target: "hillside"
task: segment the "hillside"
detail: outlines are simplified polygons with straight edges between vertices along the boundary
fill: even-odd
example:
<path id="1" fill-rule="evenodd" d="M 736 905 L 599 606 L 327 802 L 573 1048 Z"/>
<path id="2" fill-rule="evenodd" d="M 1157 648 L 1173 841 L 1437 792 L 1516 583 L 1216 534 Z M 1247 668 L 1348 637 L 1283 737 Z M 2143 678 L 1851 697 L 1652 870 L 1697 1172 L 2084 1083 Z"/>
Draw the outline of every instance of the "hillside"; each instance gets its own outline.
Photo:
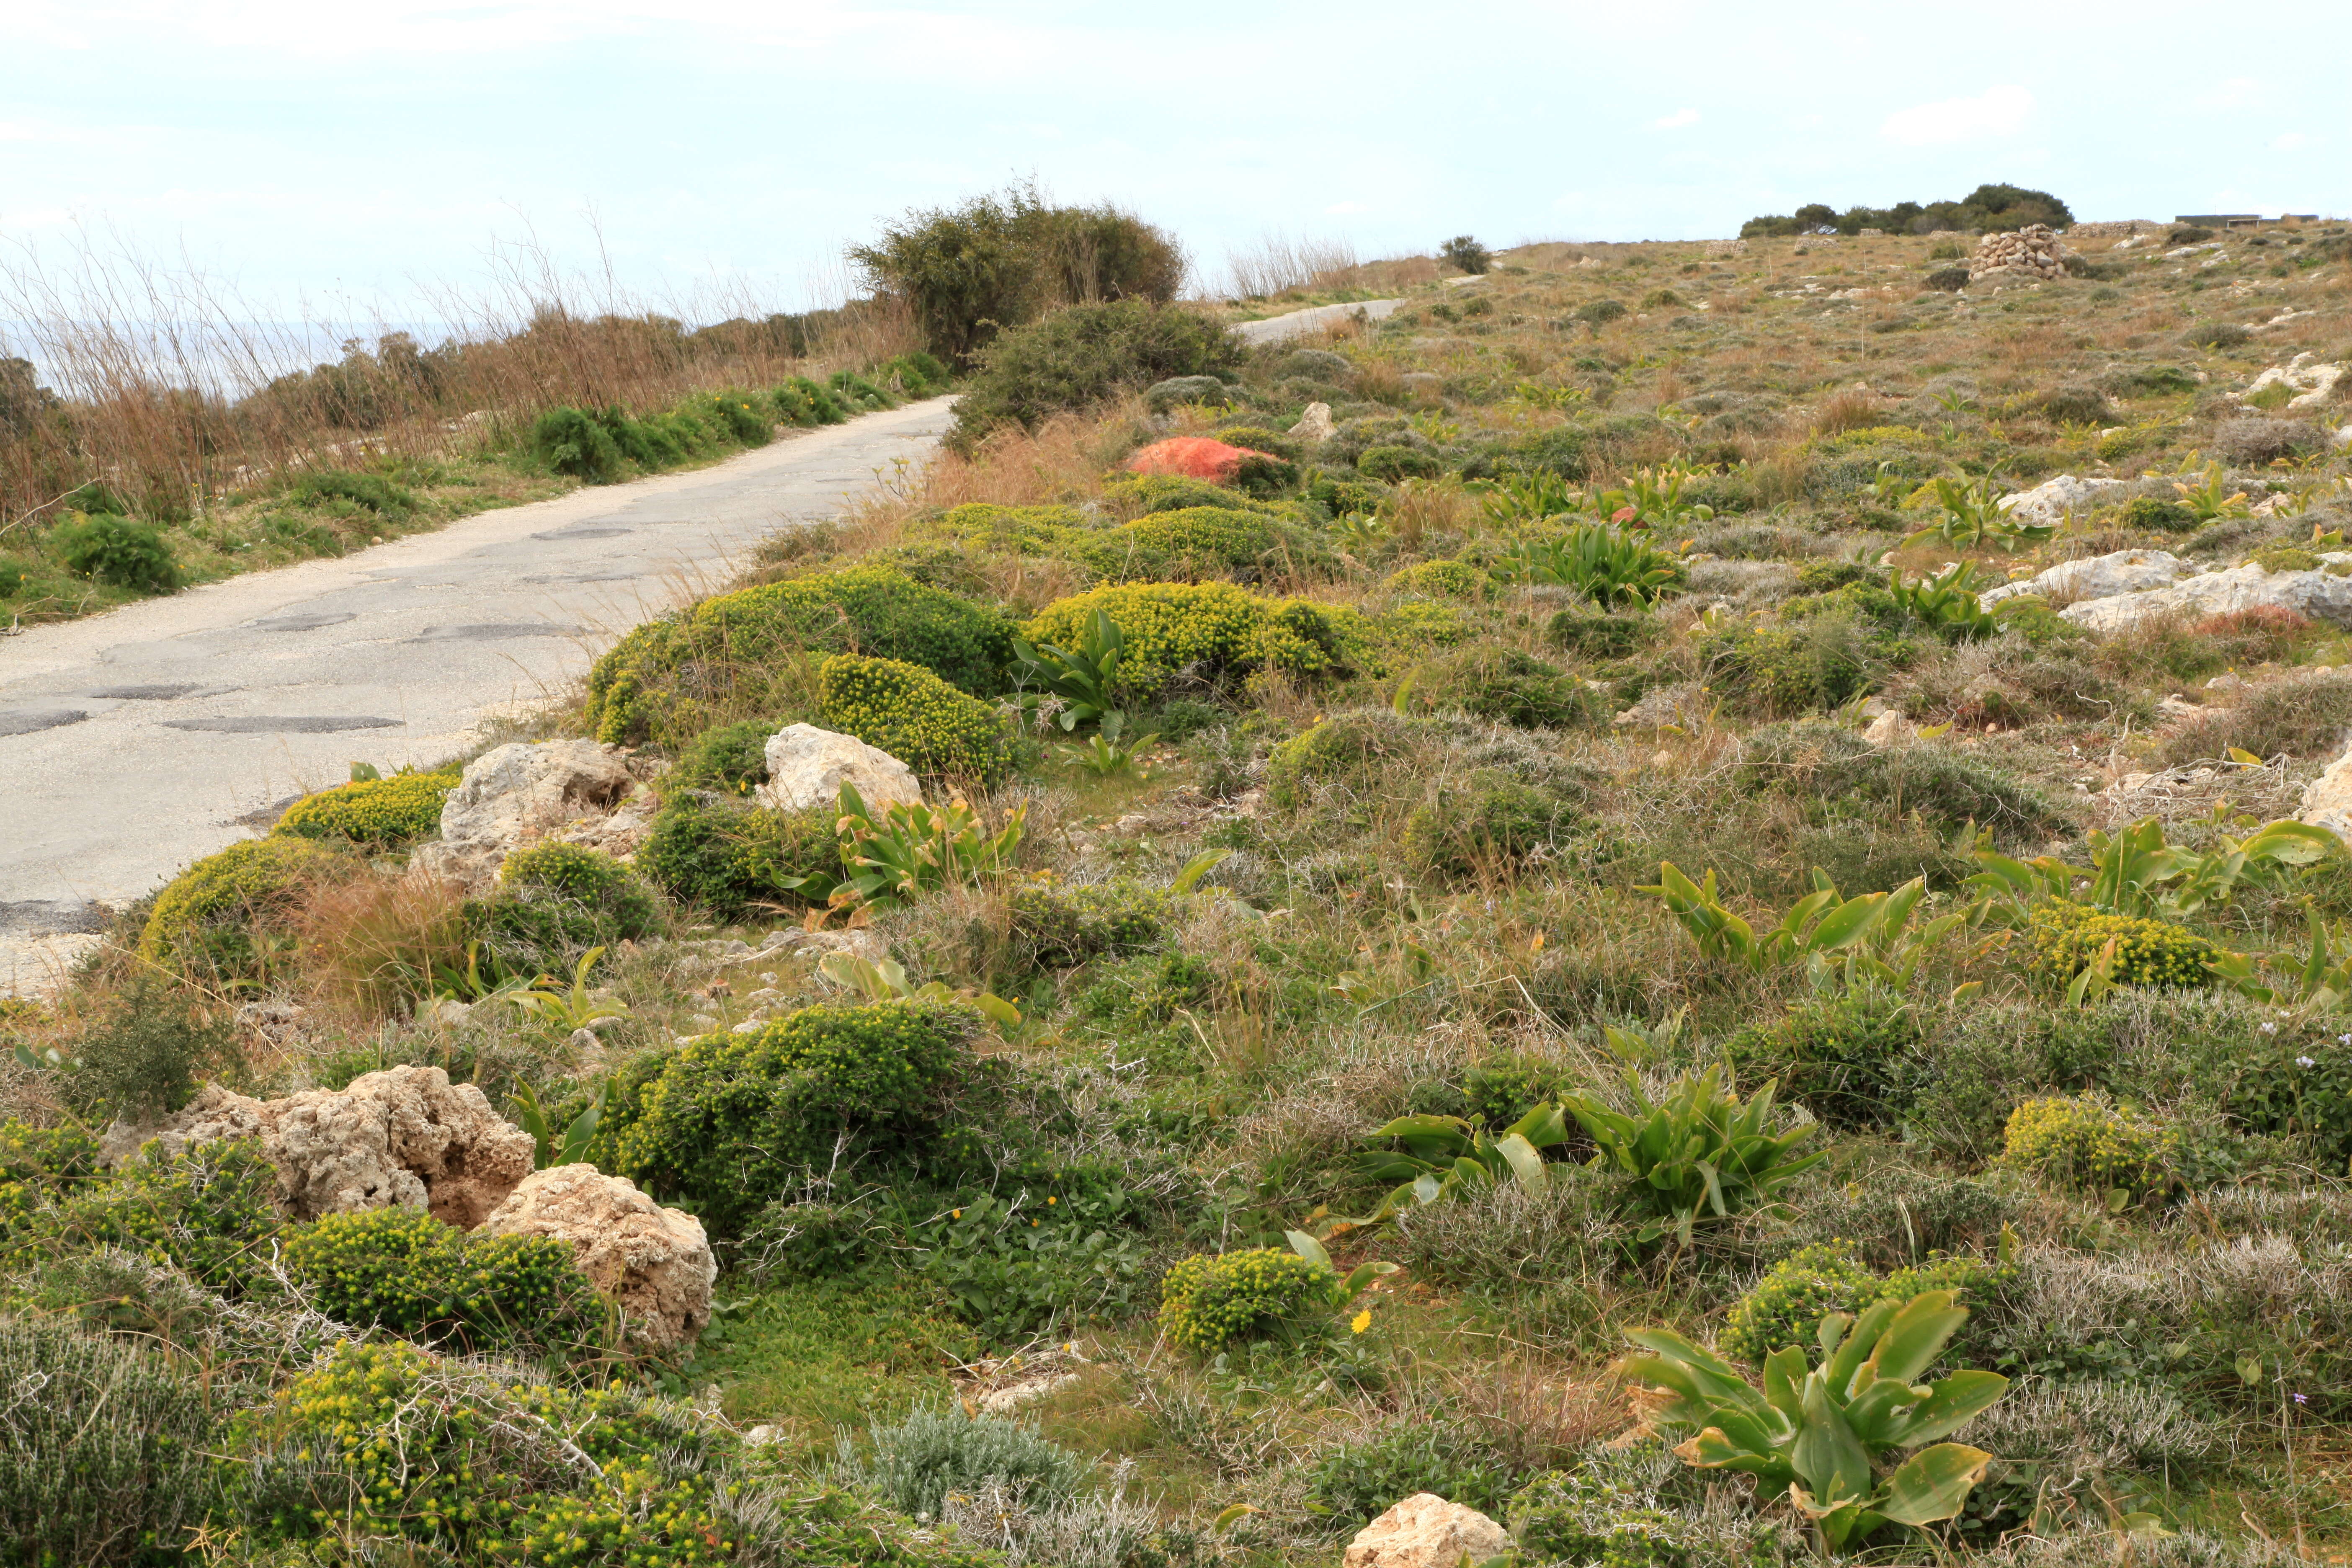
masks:
<path id="1" fill-rule="evenodd" d="M 1767 1564 L 1808 1559 L 2230 1564 L 2338 1560 L 2352 1544 L 2352 884 L 2339 832 L 2352 816 L 2352 236 L 2323 226 L 2221 237 L 2151 233 L 2009 243 L 2021 265 L 1970 279 L 1971 236 L 1523 246 L 1473 276 L 1412 258 L 1202 310 L 1129 298 L 1054 310 L 972 353 L 951 448 L 817 528 L 778 534 L 743 583 L 627 636 L 585 684 L 480 756 L 325 792 L 120 917 L 112 945 L 49 1005 L 0 1014 L 17 1051 L 0 1085 L 0 1335 L 58 1389 L 46 1412 L 0 1413 L 0 1504 L 75 1561 L 1327 1564 L 1391 1504 L 1428 1490 L 1507 1525 L 1519 1563 Z M 1253 349 L 1212 328 L 1386 289 L 1394 313 Z M 523 1170 L 587 1163 L 662 1204 L 593 1209 Z"/>

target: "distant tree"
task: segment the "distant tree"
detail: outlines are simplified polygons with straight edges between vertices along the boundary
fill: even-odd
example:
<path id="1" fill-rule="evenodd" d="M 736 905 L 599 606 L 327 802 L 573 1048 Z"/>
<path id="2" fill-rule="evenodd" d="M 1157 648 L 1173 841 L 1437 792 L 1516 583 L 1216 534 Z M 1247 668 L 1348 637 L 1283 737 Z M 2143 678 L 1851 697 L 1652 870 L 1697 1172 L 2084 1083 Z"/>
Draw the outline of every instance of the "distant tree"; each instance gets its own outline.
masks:
<path id="1" fill-rule="evenodd" d="M 1739 230 L 1742 237 L 1792 236 L 1833 230 L 1849 236 L 1869 227 L 1895 233 L 1924 234 L 1940 229 L 1983 231 L 2018 228 L 2035 222 L 2063 228 L 2074 221 L 2066 203 L 2048 193 L 2000 184 L 1985 184 L 1959 201 L 1946 200 L 1925 204 L 1906 200 L 1884 209 L 1857 205 L 1840 214 L 1825 204 L 1807 204 L 1790 215 L 1764 215 L 1748 220 Z"/>
<path id="2" fill-rule="evenodd" d="M 1475 276 L 1486 274 L 1492 267 L 1492 253 L 1472 236 L 1465 234 L 1448 239 L 1441 247 L 1441 258 L 1465 274 Z"/>

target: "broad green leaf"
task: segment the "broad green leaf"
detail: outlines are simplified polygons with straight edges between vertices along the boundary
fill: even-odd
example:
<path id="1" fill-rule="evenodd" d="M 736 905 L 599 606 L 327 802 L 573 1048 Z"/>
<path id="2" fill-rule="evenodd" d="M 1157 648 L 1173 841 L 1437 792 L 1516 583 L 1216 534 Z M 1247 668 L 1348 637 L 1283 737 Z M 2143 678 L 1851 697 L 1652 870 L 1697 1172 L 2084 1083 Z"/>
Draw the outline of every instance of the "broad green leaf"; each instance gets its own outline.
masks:
<path id="1" fill-rule="evenodd" d="M 1547 1184 L 1546 1168 L 1539 1152 L 1526 1138 L 1517 1133 L 1511 1133 L 1499 1140 L 1494 1147 L 1508 1163 L 1520 1185 L 1530 1192 L 1541 1192 Z"/>
<path id="2" fill-rule="evenodd" d="M 1229 849 L 1216 849 L 1202 853 L 1187 862 L 1171 885 L 1172 891 L 1179 895 L 1190 894 L 1206 874 L 1234 853 Z"/>
<path id="3" fill-rule="evenodd" d="M 1951 1290 L 1930 1290 L 1913 1297 L 1885 1328 L 1866 1364 L 1874 1379 L 1890 1379 L 1906 1384 L 1913 1382 L 1933 1363 L 1949 1339 L 1969 1316 L 1966 1310 L 1956 1306 Z"/>
<path id="4" fill-rule="evenodd" d="M 1982 1450 L 1957 1444 L 1944 1443 L 1921 1450 L 1895 1470 L 1886 1483 L 1884 1499 L 1874 1505 L 1890 1521 L 1916 1527 L 1956 1517 L 1965 1504 L 1969 1493 L 1982 1477 L 1993 1456 Z"/>
<path id="5" fill-rule="evenodd" d="M 1894 1427 L 1889 1441 L 1906 1447 L 1947 1436 L 2004 1396 L 2010 1379 L 1994 1373 L 1969 1369 L 1955 1372 L 1929 1385 L 1929 1397 L 1911 1408 Z"/>
<path id="6" fill-rule="evenodd" d="M 1860 1500 L 1869 1492 L 1874 1479 L 1869 1458 L 1832 1400 L 1822 1378 L 1817 1374 L 1807 1380 L 1802 1397 L 1802 1416 L 1790 1457 L 1795 1471 L 1815 1495 L 1831 1505 Z"/>
<path id="7" fill-rule="evenodd" d="M 1822 952 L 1835 951 L 1869 938 L 1887 908 L 1886 895 L 1874 893 L 1853 900 L 1825 916 L 1810 938 L 1809 946 Z"/>
<path id="8" fill-rule="evenodd" d="M 1297 1255 L 1311 1263 L 1318 1264 L 1328 1268 L 1333 1267 L 1328 1252 L 1319 1242 L 1305 1232 L 1291 1230 L 1285 1232 L 1286 1240 Z"/>

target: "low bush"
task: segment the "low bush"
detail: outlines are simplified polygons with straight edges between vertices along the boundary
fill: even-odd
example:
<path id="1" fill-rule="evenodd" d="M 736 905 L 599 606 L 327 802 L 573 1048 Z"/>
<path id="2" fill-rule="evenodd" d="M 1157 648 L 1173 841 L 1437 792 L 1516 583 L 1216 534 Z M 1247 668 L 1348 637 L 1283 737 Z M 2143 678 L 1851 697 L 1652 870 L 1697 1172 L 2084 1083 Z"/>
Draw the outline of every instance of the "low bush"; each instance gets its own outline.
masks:
<path id="1" fill-rule="evenodd" d="M 273 837 L 238 843 L 194 863 L 158 894 L 139 942 L 140 957 L 178 973 L 235 982 L 257 979 L 285 961 L 280 926 L 309 881 L 345 872 L 347 858 L 327 844 L 301 837 Z"/>
<path id="2" fill-rule="evenodd" d="M 1406 820 L 1402 846 L 1408 860 L 1422 870 L 1443 877 L 1506 872 L 1553 857 L 1576 836 L 1585 819 L 1573 803 L 1552 791 L 1527 784 L 1499 770 L 1474 770 L 1458 784 L 1441 785 L 1428 804 L 1415 809 Z"/>
<path id="3" fill-rule="evenodd" d="M 1573 1470 L 1549 1472 L 1528 1483 L 1512 1498 L 1507 1517 L 1519 1549 L 1544 1562 L 1604 1565 L 1608 1568 L 1696 1568 L 1702 1564 L 1736 1564 L 1756 1568 L 1793 1560 L 1800 1549 L 1792 1531 L 1763 1528 L 1664 1503 L 1656 1489 L 1673 1475 L 1671 1456 L 1643 1471 L 1639 1460 L 1662 1457 L 1654 1438 L 1622 1454 L 1594 1454 Z"/>
<path id="4" fill-rule="evenodd" d="M 471 1354 L 506 1351 L 596 1352 L 604 1336 L 605 1314 L 590 1283 L 575 1264 L 571 1241 L 556 1237 L 499 1236 L 457 1230 L 419 1209 L 395 1207 L 328 1215 L 290 1230 L 284 1242 L 286 1266 L 327 1316 L 357 1327 L 380 1326 L 411 1339 Z"/>
<path id="5" fill-rule="evenodd" d="M 951 1408 L 919 1408 L 898 1422 L 869 1428 L 871 1452 L 852 1472 L 899 1510 L 919 1521 L 937 1520 L 949 1492 L 971 1492 L 993 1483 L 1014 1503 L 1049 1504 L 1071 1498 L 1086 1480 L 1090 1467 L 1076 1455 L 1037 1434 L 1033 1426 L 1007 1417 L 969 1413 Z"/>
<path id="6" fill-rule="evenodd" d="M 1495 588 L 1490 575 L 1475 564 L 1454 560 L 1433 560 L 1402 569 L 1386 579 L 1385 585 L 1395 592 L 1433 598 L 1482 600 L 1490 596 Z"/>
<path id="7" fill-rule="evenodd" d="M 21 1249 L 47 1251 L 115 1247 L 156 1263 L 173 1265 L 215 1291 L 235 1298 L 267 1281 L 281 1229 L 276 1169 L 256 1139 L 198 1143 L 169 1154 L 157 1146 L 123 1163 L 110 1179 L 66 1187 L 12 1227 L 12 1244 Z"/>
<path id="8" fill-rule="evenodd" d="M 1737 789 L 1783 793 L 1806 804 L 1807 815 L 1818 822 L 1858 811 L 1877 819 L 1892 814 L 1920 813 L 1947 833 L 1971 822 L 2011 841 L 2038 841 L 2074 827 L 2067 812 L 2041 791 L 1989 763 L 1945 747 L 1873 747 L 1853 731 L 1832 724 L 1798 722 L 1761 727 L 1745 737 L 1732 778 Z"/>
<path id="9" fill-rule="evenodd" d="M 1031 427 L 1052 414 L 1091 406 L 1120 392 L 1237 367 L 1245 356 L 1244 347 L 1212 318 L 1141 298 L 1067 308 L 1035 322 L 1006 331 L 975 356 L 978 367 L 959 401 L 949 444 L 967 451 L 994 428 L 1011 425 Z"/>
<path id="10" fill-rule="evenodd" d="M 1416 680 L 1416 688 L 1437 700 L 1482 719 L 1526 729 L 1565 729 L 1605 721 L 1615 708 L 1611 692 L 1592 690 L 1580 679 L 1515 648 L 1483 644 L 1432 663 Z"/>
<path id="11" fill-rule="evenodd" d="M 625 475 L 627 458 L 613 434 L 594 414 L 575 407 L 561 406 L 543 411 L 533 423 L 530 437 L 530 449 L 555 472 L 595 483 L 612 483 Z"/>
<path id="12" fill-rule="evenodd" d="M 1286 1249 L 1265 1247 L 1213 1256 L 1197 1255 L 1181 1259 L 1170 1268 L 1163 1281 L 1160 1322 L 1168 1338 L 1181 1347 L 1212 1355 L 1234 1342 L 1255 1338 L 1295 1336 L 1320 1316 L 1339 1286 L 1338 1277 L 1328 1266 L 1310 1261 Z"/>
<path id="13" fill-rule="evenodd" d="M 85 1332 L 64 1321 L 0 1315 L 0 1367 L 6 1367 L 13 1397 L 0 1401 L 0 1530 L 11 1564 L 136 1565 L 179 1561 L 190 1530 L 203 1523 L 216 1491 L 213 1471 L 217 1436 L 213 1401 L 203 1384 L 184 1375 L 167 1352 Z"/>
<path id="14" fill-rule="evenodd" d="M 2181 1138 L 2176 1130 L 2092 1094 L 2032 1100 L 2017 1107 L 2009 1118 L 2004 1137 L 2002 1163 L 2063 1185 L 2100 1191 L 2117 1190 L 2135 1194 L 2163 1190 L 2169 1186 Z"/>
<path id="15" fill-rule="evenodd" d="M 2158 757 L 2167 766 L 2226 757 L 2231 748 L 2266 759 L 2284 754 L 2305 758 L 2332 758 L 2352 745 L 2352 675 L 2338 674 L 2259 684 L 2234 707 L 2209 711 L 2163 742 Z"/>
<path id="16" fill-rule="evenodd" d="M 1850 1129 L 1897 1124 L 1905 1118 L 1933 1069 L 1921 1047 L 1921 1031 L 1915 1008 L 1900 997 L 1864 991 L 1801 1002 L 1777 1022 L 1739 1030 L 1726 1045 L 1725 1052 L 1744 1081 L 1779 1080 L 1789 1094 L 1832 1126 Z"/>
<path id="17" fill-rule="evenodd" d="M 433 773 L 400 773 L 391 777 L 352 782 L 304 796 L 287 809 L 271 832 L 311 838 L 338 838 L 373 851 L 396 850 L 439 831 L 442 805 L 459 781 L 460 773 L 454 770 Z"/>
<path id="18" fill-rule="evenodd" d="M 152 595 L 173 593 L 180 584 L 180 573 L 168 544 L 152 526 L 119 515 L 100 513 L 70 517 L 51 530 L 47 543 L 51 552 L 76 574 L 113 586 Z"/>
<path id="19" fill-rule="evenodd" d="M 838 655 L 826 660 L 821 673 L 821 720 L 826 727 L 846 733 L 892 754 L 919 773 L 972 780 L 984 786 L 1001 779 L 1012 766 L 1011 735 L 997 710 L 953 688 L 924 668 L 899 660 Z"/>
<path id="20" fill-rule="evenodd" d="M 1428 1491 L 1455 1505 L 1498 1516 L 1515 1480 L 1510 1467 L 1492 1447 L 1448 1421 L 1423 1419 L 1396 1424 L 1368 1438 L 1350 1442 L 1328 1451 L 1307 1470 L 1307 1504 L 1326 1529 L 1336 1533 L 1354 1533 L 1404 1498 Z"/>
<path id="21" fill-rule="evenodd" d="M 659 904 L 630 869 L 601 851 L 557 841 L 543 841 L 509 854 L 500 869 L 496 897 L 469 908 L 469 914 L 488 931 L 492 948 L 509 967 L 520 970 L 566 968 L 589 948 L 652 936 L 663 927 Z"/>
<path id="22" fill-rule="evenodd" d="M 1124 639 L 1114 695 L 1122 703 L 1142 706 L 1162 696 L 1179 678 L 1223 689 L 1268 669 L 1304 680 L 1340 674 L 1362 664 L 1368 652 L 1360 620 L 1352 611 L 1301 599 L 1270 599 L 1223 584 L 1139 584 L 1107 587 L 1054 603 L 1021 628 L 1021 637 L 1032 645 L 1076 646 L 1097 609 L 1108 615 Z"/>
<path id="23" fill-rule="evenodd" d="M 75 1045 L 79 1064 L 64 1079 L 60 1094 L 79 1114 L 150 1123 L 183 1108 L 195 1094 L 202 1076 L 243 1067 L 233 1028 L 224 1020 L 201 1016 L 190 1005 L 190 999 L 149 973 L 135 978 Z"/>
<path id="24" fill-rule="evenodd" d="M 623 1104 L 608 1109 L 620 1172 L 664 1196 L 689 1199 L 707 1226 L 722 1237 L 732 1236 L 766 1201 L 812 1172 L 851 1167 L 868 1156 L 887 1163 L 919 1161 L 936 1131 L 949 1086 L 965 1070 L 978 1019 L 965 1008 L 929 1003 L 890 1003 L 864 1006 L 814 1006 L 749 1034 L 711 1036 L 667 1054 L 643 1088 L 634 1115 Z"/>
<path id="25" fill-rule="evenodd" d="M 1090 541 L 1073 552 L 1107 581 L 1194 581 L 1205 578 L 1255 577 L 1286 539 L 1273 521 L 1261 513 L 1203 506 L 1152 512 Z"/>
<path id="26" fill-rule="evenodd" d="M 1947 266 L 1931 270 L 1922 279 L 1923 286 L 1929 289 L 1956 293 L 1965 289 L 1971 279 L 1966 266 Z"/>
<path id="27" fill-rule="evenodd" d="M 291 493 L 298 501 L 340 503 L 365 510 L 388 521 L 402 521 L 414 513 L 419 502 L 414 493 L 377 475 L 334 469 L 306 473 L 295 481 Z"/>
<path id="28" fill-rule="evenodd" d="M 1153 949 L 1166 937 L 1171 913 L 1170 894 L 1129 881 L 1068 887 L 1048 872 L 1021 884 L 1008 894 L 1012 933 L 1018 957 L 1024 965 L 1071 966 L 1102 957 L 1126 957 Z"/>
<path id="29" fill-rule="evenodd" d="M 1778 1263 L 1732 1307 L 1717 1346 L 1724 1355 L 1759 1367 L 1772 1352 L 1791 1345 L 1811 1351 L 1816 1344 L 1821 1318 L 1832 1311 L 1858 1315 L 1881 1301 L 1906 1302 L 1925 1290 L 1951 1290 L 1965 1299 L 2008 1284 L 2017 1273 L 2014 1264 L 1990 1264 L 1972 1257 L 1940 1257 L 1881 1276 L 1856 1261 L 1853 1243 L 1840 1240 L 1803 1247 Z"/>
<path id="30" fill-rule="evenodd" d="M 2194 511 L 2183 502 L 2152 496 L 2142 496 L 2130 500 L 2122 510 L 2119 520 L 2123 526 L 2168 532 L 2189 532 L 2200 525 Z"/>
<path id="31" fill-rule="evenodd" d="M 688 743 L 661 782 L 666 797 L 688 791 L 698 791 L 737 797 L 747 796 L 769 777 L 764 746 L 782 726 L 773 720 L 755 719 L 707 731 Z"/>
<path id="32" fill-rule="evenodd" d="M 1877 687 L 1895 651 L 1883 635 L 1847 616 L 1824 614 L 1790 626 L 1735 626 L 1704 636 L 1698 647 L 1713 684 L 1765 716 L 1787 716 L 1840 705 Z"/>
<path id="33" fill-rule="evenodd" d="M 867 564 L 721 595 L 636 627 L 597 661 L 590 673 L 585 721 L 605 742 L 626 742 L 650 738 L 677 746 L 709 728 L 708 715 L 730 704 L 759 704 L 794 656 L 852 652 L 920 665 L 951 685 L 982 696 L 1001 690 L 1011 655 L 1011 627 L 1001 616 L 887 567 Z"/>
<path id="34" fill-rule="evenodd" d="M 2213 983 L 2209 963 L 2221 955 L 2213 943 L 2181 926 L 2158 921 L 2103 912 L 2091 906 L 2050 900 L 2032 910 L 2029 935 L 2032 950 L 2029 974 L 2044 984 L 2062 990 L 2077 975 L 2100 958 L 2108 942 L 2116 944 L 2109 978 L 2116 984 L 2200 989 Z"/>
<path id="35" fill-rule="evenodd" d="M 1358 470 L 1373 479 L 1393 484 L 1409 478 L 1431 478 L 1444 471 L 1444 464 L 1433 455 L 1403 445 L 1376 445 L 1362 451 L 1356 460 Z"/>
<path id="36" fill-rule="evenodd" d="M 731 921 L 765 910 L 800 906 L 812 900 L 783 883 L 816 874 L 837 878 L 842 870 L 835 812 L 827 806 L 790 814 L 703 803 L 684 795 L 665 805 L 634 862 L 668 897 Z"/>

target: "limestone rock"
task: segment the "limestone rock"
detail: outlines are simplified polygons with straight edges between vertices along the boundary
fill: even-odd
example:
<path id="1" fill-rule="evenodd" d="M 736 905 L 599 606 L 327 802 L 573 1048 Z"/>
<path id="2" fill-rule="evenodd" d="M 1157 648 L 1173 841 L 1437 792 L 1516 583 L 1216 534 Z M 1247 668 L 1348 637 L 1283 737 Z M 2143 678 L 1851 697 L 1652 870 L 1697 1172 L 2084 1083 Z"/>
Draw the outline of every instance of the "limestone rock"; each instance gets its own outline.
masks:
<path id="1" fill-rule="evenodd" d="M 626 1179 L 603 1174 L 592 1164 L 573 1163 L 529 1173 L 486 1219 L 482 1227 L 491 1235 L 558 1236 L 572 1243 L 577 1264 L 600 1292 L 618 1303 L 629 1338 L 648 1348 L 666 1351 L 692 1340 L 709 1323 L 716 1264 L 701 1223 L 688 1213 L 659 1205 Z"/>
<path id="2" fill-rule="evenodd" d="M 2082 478 L 2063 473 L 2031 489 L 2004 497 L 1999 504 L 2011 516 L 2036 525 L 2050 525 L 2063 521 L 2070 510 L 2087 510 L 2103 492 L 2125 487 L 2126 481 L 2110 478 Z"/>
<path id="3" fill-rule="evenodd" d="M 2030 595 L 2074 601 L 2095 599 L 2168 585 L 2190 568 L 2189 563 L 2163 551 L 2129 550 L 2060 563 L 2030 579 L 1990 588 L 1979 595 L 1979 605 L 1987 607 L 2011 597 Z"/>
<path id="4" fill-rule="evenodd" d="M 478 1086 L 452 1083 L 440 1068 L 404 1066 L 362 1075 L 342 1091 L 311 1090 L 265 1102 L 210 1084 L 184 1110 L 152 1129 L 117 1124 L 101 1142 L 101 1157 L 117 1164 L 152 1137 L 173 1154 L 193 1143 L 227 1138 L 258 1138 L 278 1173 L 277 1203 L 293 1219 L 391 1206 L 420 1207 L 460 1229 L 476 1226 L 531 1170 L 535 1145 L 530 1135 L 497 1116 Z"/>
<path id="5" fill-rule="evenodd" d="M 769 808 L 787 812 L 835 806 L 844 783 L 853 785 L 870 810 L 878 812 L 891 804 L 919 804 L 922 797 L 915 774 L 900 759 L 855 738 L 804 723 L 793 723 L 768 739 L 764 752 L 770 779 L 755 790 L 755 799 Z"/>
<path id="6" fill-rule="evenodd" d="M 1881 747 L 1896 744 L 1915 739 L 1917 731 L 1900 711 L 1888 710 L 1877 716 L 1864 732 L 1864 741 L 1874 746 Z"/>
<path id="7" fill-rule="evenodd" d="M 2301 821 L 2309 824 L 2326 827 L 2352 842 L 2352 750 L 2348 750 L 2305 788 L 2301 799 Z"/>
<path id="8" fill-rule="evenodd" d="M 468 764 L 442 807 L 440 841 L 417 846 L 411 865 L 479 890 L 488 886 L 511 851 L 589 820 L 603 818 L 638 788 L 614 748 L 580 740 L 501 745 Z"/>
<path id="9" fill-rule="evenodd" d="M 1337 434 L 1337 426 L 1329 405 L 1318 401 L 1307 405 L 1300 419 L 1289 428 L 1288 434 L 1308 441 L 1320 442 L 1331 439 Z"/>
<path id="10" fill-rule="evenodd" d="M 1346 1548 L 1343 1568 L 1458 1568 L 1465 1553 L 1474 1563 L 1510 1550 L 1513 1541 L 1502 1525 L 1478 1511 L 1423 1491 L 1406 1498 L 1367 1525 Z"/>
<path id="11" fill-rule="evenodd" d="M 1682 724 L 1702 716 L 1706 710 L 1704 695 L 1693 682 L 1651 689 L 1631 707 L 1613 715 L 1612 725 L 1622 728 L 1656 728 Z"/>
<path id="12" fill-rule="evenodd" d="M 640 784 L 634 794 L 623 801 L 610 816 L 591 818 L 551 835 L 552 838 L 594 849 L 627 862 L 649 837 L 660 804 L 657 795 Z"/>
<path id="13" fill-rule="evenodd" d="M 2287 365 L 2267 367 L 2237 398 L 2243 402 L 2274 385 L 2284 385 L 2295 394 L 2284 405 L 2286 411 L 2314 410 L 2328 401 L 2345 374 L 2347 366 L 2340 363 L 2315 363 L 2315 355 L 2308 352 L 2296 354 Z"/>
<path id="14" fill-rule="evenodd" d="M 2319 556 L 2320 569 L 2268 572 L 2257 563 L 2184 577 L 2173 584 L 2074 604 L 2058 614 L 2067 621 L 2104 634 L 2123 630 L 2161 615 L 2178 614 L 2198 618 L 2267 607 L 2285 608 L 2313 619 L 2352 628 L 2352 552 L 2331 552 Z"/>

